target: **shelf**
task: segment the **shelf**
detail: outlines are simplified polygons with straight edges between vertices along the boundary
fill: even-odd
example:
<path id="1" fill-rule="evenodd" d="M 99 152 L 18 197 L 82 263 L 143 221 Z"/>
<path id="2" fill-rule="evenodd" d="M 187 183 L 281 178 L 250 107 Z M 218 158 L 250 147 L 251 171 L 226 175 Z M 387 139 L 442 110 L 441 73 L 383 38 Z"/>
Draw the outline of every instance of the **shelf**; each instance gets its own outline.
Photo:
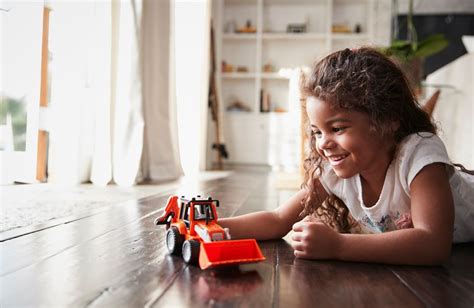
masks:
<path id="1" fill-rule="evenodd" d="M 255 73 L 247 72 L 249 73 L 241 72 L 233 72 L 231 73 L 221 73 L 221 77 L 225 79 L 249 79 L 256 78 L 256 74 Z"/>
<path id="2" fill-rule="evenodd" d="M 268 32 L 262 34 L 262 39 L 267 40 L 311 40 L 318 39 L 322 40 L 327 38 L 328 37 L 326 34 L 322 33 L 287 33 L 283 32 L 279 33 L 274 33 Z"/>
<path id="3" fill-rule="evenodd" d="M 332 35 L 332 39 L 335 40 L 365 40 L 369 38 L 369 36 L 365 33 L 333 33 Z"/>
<path id="4" fill-rule="evenodd" d="M 257 0 L 226 0 L 224 1 L 226 5 L 234 6 L 245 5 L 257 5 Z"/>
<path id="5" fill-rule="evenodd" d="M 281 74 L 279 73 L 262 73 L 261 75 L 262 79 L 272 79 L 285 80 L 289 80 L 289 77 Z"/>
<path id="6" fill-rule="evenodd" d="M 228 115 L 234 117 L 250 117 L 254 118 L 260 113 L 253 111 L 239 111 L 235 110 L 229 111 L 231 110 L 227 110 L 225 111 L 226 115 Z"/>
<path id="7" fill-rule="evenodd" d="M 236 117 L 245 117 L 249 119 L 265 118 L 278 117 L 284 117 L 289 115 L 291 113 L 288 111 L 281 112 L 271 111 L 267 112 L 253 111 L 248 112 L 246 111 L 232 111 L 226 110 L 225 113 L 227 116 Z"/>
<path id="8" fill-rule="evenodd" d="M 240 34 L 238 33 L 226 33 L 224 34 L 223 35 L 223 39 L 226 40 L 256 40 L 257 36 L 255 33 Z"/>
<path id="9" fill-rule="evenodd" d="M 250 79 L 257 78 L 257 74 L 255 73 L 243 73 L 233 72 L 231 73 L 221 73 L 221 77 L 224 79 Z M 276 72 L 274 73 L 261 73 L 261 78 L 264 79 L 271 79 L 288 80 L 289 76 L 286 75 L 281 73 Z"/>
<path id="10" fill-rule="evenodd" d="M 230 163 L 261 163 L 273 165 L 288 164 L 289 160 L 294 160 L 295 166 L 300 163 L 300 155 L 290 156 L 299 149 L 293 136 L 299 133 L 298 123 L 300 114 L 298 87 L 297 80 L 300 76 L 302 68 L 308 68 L 331 52 L 346 48 L 354 48 L 375 42 L 375 25 L 381 27 L 387 24 L 390 28 L 390 14 L 384 14 L 384 20 L 375 23 L 373 17 L 378 11 L 386 10 L 387 6 L 376 4 L 379 0 L 215 0 L 213 4 L 213 19 L 216 23 L 216 63 L 225 62 L 233 66 L 233 72 L 224 73 L 221 68 L 217 75 L 220 94 L 224 109 L 226 142 L 229 143 Z M 228 111 L 227 106 L 233 106 L 236 102 L 240 102 L 249 108 L 251 112 L 235 111 Z M 248 21 L 258 30 L 254 33 L 236 33 L 235 30 L 244 27 Z M 352 32 L 342 33 L 332 33 L 333 26 L 344 25 Z M 278 151 L 270 155 L 269 148 L 278 143 Z M 288 28 L 297 30 L 299 25 L 304 25 L 299 33 L 287 32 Z M 245 67 L 249 72 L 236 72 L 239 67 Z M 263 103 L 270 112 L 260 112 Z M 289 132 L 288 127 L 296 127 L 296 132 Z M 287 110 L 287 112 L 277 112 L 273 110 Z M 254 149 L 250 154 L 248 148 Z"/>
<path id="11" fill-rule="evenodd" d="M 316 39 L 323 40 L 328 38 L 328 35 L 324 33 L 288 33 L 284 32 L 276 33 L 268 32 L 262 34 L 262 39 L 265 40 L 314 40 Z M 223 35 L 223 40 L 257 40 L 257 34 L 241 34 L 227 33 Z"/>

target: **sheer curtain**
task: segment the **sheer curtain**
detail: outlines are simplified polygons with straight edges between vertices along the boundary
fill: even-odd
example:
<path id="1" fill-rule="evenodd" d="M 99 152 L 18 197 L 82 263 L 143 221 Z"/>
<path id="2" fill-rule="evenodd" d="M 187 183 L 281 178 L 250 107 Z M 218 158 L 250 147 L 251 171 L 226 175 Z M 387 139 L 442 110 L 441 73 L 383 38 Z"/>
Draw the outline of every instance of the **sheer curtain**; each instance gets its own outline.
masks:
<path id="1" fill-rule="evenodd" d="M 175 92 L 176 83 L 175 62 L 175 32 L 173 24 L 174 16 L 174 5 L 168 1 L 145 1 L 143 12 L 143 24 L 142 38 L 143 56 L 142 60 L 143 72 L 144 115 L 145 119 L 144 146 L 142 161 L 142 177 L 154 180 L 164 180 L 177 177 L 182 174 L 178 143 L 177 104 Z"/>
<path id="2" fill-rule="evenodd" d="M 179 132 L 180 157 L 186 176 L 194 176 L 206 167 L 207 124 L 209 85 L 210 51 L 211 0 L 174 0 L 174 13 L 175 19 L 173 23 L 175 27 L 175 60 L 177 76 L 176 83 L 178 106 Z"/>
<path id="3" fill-rule="evenodd" d="M 65 184 L 74 184 L 89 181 L 99 185 L 105 185 L 111 182 L 126 186 L 132 185 L 144 179 L 170 179 L 179 177 L 182 173 L 178 147 L 174 92 L 169 90 L 175 87 L 171 53 L 171 43 L 170 0 L 150 1 L 131 0 L 123 1 L 98 1 L 76 2 L 52 1 L 51 34 L 52 67 L 50 117 L 49 182 Z"/>

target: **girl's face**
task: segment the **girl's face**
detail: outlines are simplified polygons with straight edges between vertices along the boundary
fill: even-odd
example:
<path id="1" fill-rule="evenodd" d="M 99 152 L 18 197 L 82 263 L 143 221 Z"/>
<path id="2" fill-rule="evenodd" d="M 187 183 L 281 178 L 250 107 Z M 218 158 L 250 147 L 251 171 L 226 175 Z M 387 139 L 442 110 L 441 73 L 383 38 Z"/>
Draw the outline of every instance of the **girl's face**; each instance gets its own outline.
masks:
<path id="1" fill-rule="evenodd" d="M 392 148 L 393 142 L 382 139 L 380 134 L 371 126 L 370 120 L 367 114 L 360 112 L 338 109 L 325 102 L 313 97 L 308 97 L 307 102 L 307 112 L 316 141 L 316 148 L 320 155 L 330 163 L 337 176 L 344 178 L 349 178 L 357 174 L 367 178 L 385 172 L 391 160 L 390 148 Z"/>

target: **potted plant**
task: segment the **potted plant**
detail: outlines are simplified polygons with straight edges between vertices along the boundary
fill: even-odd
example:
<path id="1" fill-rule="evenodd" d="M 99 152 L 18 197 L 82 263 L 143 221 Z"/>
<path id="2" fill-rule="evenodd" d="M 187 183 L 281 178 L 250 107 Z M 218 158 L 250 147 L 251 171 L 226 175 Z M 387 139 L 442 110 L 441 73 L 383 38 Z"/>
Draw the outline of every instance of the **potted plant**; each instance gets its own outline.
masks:
<path id="1" fill-rule="evenodd" d="M 434 34 L 420 41 L 418 41 L 416 30 L 413 23 L 413 0 L 409 0 L 409 8 L 407 16 L 407 40 L 400 40 L 393 38 L 390 46 L 381 49 L 383 52 L 397 62 L 405 73 L 417 95 L 421 93 L 421 82 L 423 78 L 423 63 L 426 58 L 443 50 L 449 43 L 443 34 Z"/>

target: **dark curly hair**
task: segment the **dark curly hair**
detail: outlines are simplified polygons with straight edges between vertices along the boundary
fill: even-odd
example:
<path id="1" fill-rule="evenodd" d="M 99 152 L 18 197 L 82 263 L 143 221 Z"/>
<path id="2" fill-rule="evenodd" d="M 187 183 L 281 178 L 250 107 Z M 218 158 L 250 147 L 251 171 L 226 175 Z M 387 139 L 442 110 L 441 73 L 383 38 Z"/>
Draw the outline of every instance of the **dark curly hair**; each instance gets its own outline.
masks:
<path id="1" fill-rule="evenodd" d="M 385 138 L 390 138 L 397 144 L 408 135 L 420 132 L 427 132 L 436 133 L 436 128 L 430 117 L 419 104 L 404 74 L 394 62 L 373 48 L 365 47 L 353 50 L 346 49 L 335 52 L 327 56 L 314 65 L 309 78 L 303 80 L 301 87 L 303 97 L 313 97 L 326 102 L 339 109 L 367 113 L 371 122 L 371 126 Z M 322 172 L 322 159 L 316 148 L 315 136 L 309 133 L 309 154 L 304 161 L 305 179 L 301 187 L 306 189 L 307 193 L 302 202 L 304 207 L 302 215 L 315 213 L 330 226 L 340 232 L 349 232 L 354 223 L 345 204 L 340 199 L 331 194 L 325 201 L 317 193 L 318 178 Z M 397 123 L 396 129 L 392 123 Z"/>

